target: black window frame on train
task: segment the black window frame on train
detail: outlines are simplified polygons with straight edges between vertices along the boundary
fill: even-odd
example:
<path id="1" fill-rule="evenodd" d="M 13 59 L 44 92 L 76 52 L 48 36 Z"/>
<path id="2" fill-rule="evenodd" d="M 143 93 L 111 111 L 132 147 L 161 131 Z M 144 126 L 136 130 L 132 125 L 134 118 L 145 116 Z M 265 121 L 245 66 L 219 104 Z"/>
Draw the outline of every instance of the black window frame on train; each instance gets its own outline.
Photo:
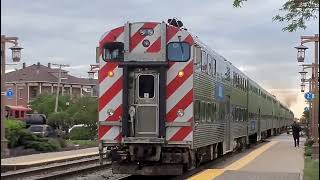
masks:
<path id="1" fill-rule="evenodd" d="M 207 73 L 208 67 L 208 63 L 207 52 L 203 50 L 201 52 L 201 72 L 203 72 Z M 204 65 L 204 62 L 206 62 L 206 65 Z"/>
<path id="2" fill-rule="evenodd" d="M 105 61 L 123 61 L 124 59 L 124 43 L 120 42 L 109 42 L 111 43 L 107 43 L 103 46 L 102 53 L 102 59 Z M 112 53 L 116 52 L 118 51 L 118 54 L 116 55 Z M 107 49 L 109 52 L 110 53 L 106 53 Z M 107 55 L 110 55 L 108 58 Z"/>
<path id="3" fill-rule="evenodd" d="M 216 74 L 216 61 L 212 55 L 208 53 L 207 54 L 207 59 L 208 65 L 210 62 L 211 66 L 211 69 L 209 65 L 208 67 L 208 74 L 211 76 L 215 76 Z"/>
<path id="4" fill-rule="evenodd" d="M 201 118 L 200 115 L 201 117 L 200 112 L 200 101 L 199 100 L 195 100 L 194 108 L 195 120 L 197 122 L 199 122 Z"/>
<path id="5" fill-rule="evenodd" d="M 200 101 L 200 121 L 201 123 L 205 123 L 206 121 L 206 103 L 204 101 Z"/>
<path id="6" fill-rule="evenodd" d="M 212 107 L 211 105 L 212 111 L 211 109 L 212 113 L 212 119 L 211 117 L 212 121 L 213 122 L 217 121 L 218 117 L 217 119 L 217 108 L 216 103 L 212 103 Z"/>
<path id="7" fill-rule="evenodd" d="M 206 122 L 210 123 L 211 121 L 212 123 L 212 114 L 211 103 L 206 103 Z"/>
<path id="8" fill-rule="evenodd" d="M 185 42 L 172 42 L 168 43 L 166 47 L 167 47 L 166 50 L 166 57 L 168 61 L 179 62 L 185 62 L 190 60 L 191 54 L 191 45 L 189 43 Z M 171 55 L 170 52 L 174 52 L 176 51 L 171 51 L 171 46 L 175 44 L 180 44 L 180 52 L 185 51 L 187 50 L 186 55 L 188 56 L 180 56 L 185 58 L 182 59 L 173 59 L 176 58 L 169 55 Z M 183 45 L 188 45 L 185 47 L 181 46 Z M 185 52 L 182 53 L 185 54 Z"/>
<path id="9" fill-rule="evenodd" d="M 212 76 L 213 72 L 212 70 L 213 70 L 211 58 L 208 58 L 212 56 L 208 53 L 207 54 L 207 64 L 208 62 L 207 69 L 207 74 L 211 76 Z"/>

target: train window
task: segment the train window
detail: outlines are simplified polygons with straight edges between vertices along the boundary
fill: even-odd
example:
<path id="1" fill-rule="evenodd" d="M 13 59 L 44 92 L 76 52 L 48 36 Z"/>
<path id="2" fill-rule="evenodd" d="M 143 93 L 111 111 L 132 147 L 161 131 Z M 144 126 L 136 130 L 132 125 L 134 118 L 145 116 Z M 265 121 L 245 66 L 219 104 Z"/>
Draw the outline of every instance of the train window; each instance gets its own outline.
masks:
<path id="1" fill-rule="evenodd" d="M 152 75 L 140 75 L 139 78 L 139 82 L 138 80 L 139 86 L 139 98 L 153 98 L 154 96 L 154 76 Z"/>
<path id="2" fill-rule="evenodd" d="M 220 117 L 218 117 L 220 121 L 224 121 L 225 117 L 225 104 L 223 103 L 219 103 L 219 108 L 218 106 L 219 110 L 218 116 Z"/>
<path id="3" fill-rule="evenodd" d="M 207 60 L 206 52 L 204 51 L 202 51 L 201 66 L 202 73 L 203 72 L 207 72 L 208 58 Z"/>
<path id="4" fill-rule="evenodd" d="M 173 61 L 184 62 L 189 60 L 190 58 L 191 52 L 190 54 L 191 49 L 190 45 L 188 43 L 184 42 L 172 42 L 167 45 L 167 58 L 169 61 Z"/>
<path id="5" fill-rule="evenodd" d="M 200 101 L 199 100 L 195 100 L 194 108 L 195 120 L 195 121 L 199 121 L 200 119 Z"/>
<path id="6" fill-rule="evenodd" d="M 208 103 L 206 105 L 206 120 L 207 122 L 211 122 L 212 121 L 211 118 L 212 110 L 211 105 L 212 104 Z"/>
<path id="7" fill-rule="evenodd" d="M 209 53 L 208 56 L 208 74 L 212 76 L 214 75 L 213 70 L 214 70 L 213 59 L 211 55 Z"/>
<path id="8" fill-rule="evenodd" d="M 102 57 L 104 61 L 123 61 L 124 55 L 123 57 L 124 45 L 122 42 L 112 42 L 110 43 L 106 43 L 102 52 Z"/>
<path id="9" fill-rule="evenodd" d="M 198 70 L 202 69 L 201 68 L 201 56 L 202 56 L 201 52 L 201 48 L 199 47 L 195 47 L 194 50 L 195 54 L 194 52 L 194 56 L 196 68 Z"/>
<path id="10" fill-rule="evenodd" d="M 200 116 L 201 122 L 205 122 L 206 120 L 206 115 L 205 117 L 206 112 L 206 108 L 205 104 L 207 103 L 201 102 L 200 105 Z"/>
<path id="11" fill-rule="evenodd" d="M 212 121 L 216 121 L 216 111 L 217 113 L 216 109 L 216 105 L 214 102 L 211 107 L 212 108 L 211 112 L 212 110 L 212 118 L 211 116 Z"/>

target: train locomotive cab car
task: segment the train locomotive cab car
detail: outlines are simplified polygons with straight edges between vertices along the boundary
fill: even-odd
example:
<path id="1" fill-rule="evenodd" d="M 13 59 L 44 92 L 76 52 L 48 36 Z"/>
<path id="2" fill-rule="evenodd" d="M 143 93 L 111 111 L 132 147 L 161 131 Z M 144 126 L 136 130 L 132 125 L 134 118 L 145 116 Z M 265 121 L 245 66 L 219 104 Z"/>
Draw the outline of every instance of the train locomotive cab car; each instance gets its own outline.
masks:
<path id="1" fill-rule="evenodd" d="M 202 162 L 214 159 L 249 143 L 249 136 L 256 134 L 255 140 L 259 140 L 261 133 L 257 128 L 253 128 L 250 135 L 248 129 L 249 121 L 249 107 L 258 105 L 251 105 L 249 89 L 250 80 L 229 62 L 206 46 L 196 37 L 191 35 L 186 29 L 182 28 L 182 23 L 177 21 L 168 23 L 146 22 L 128 23 L 105 33 L 100 40 L 97 58 L 100 64 L 99 77 L 99 122 L 98 131 L 100 162 L 103 163 L 105 159 L 111 159 L 113 173 L 148 175 L 177 175 L 182 174 L 184 170 L 194 168 Z M 262 106 L 263 101 L 257 106 Z M 255 119 L 258 125 L 259 120 Z M 272 104 L 268 107 L 272 109 Z"/>

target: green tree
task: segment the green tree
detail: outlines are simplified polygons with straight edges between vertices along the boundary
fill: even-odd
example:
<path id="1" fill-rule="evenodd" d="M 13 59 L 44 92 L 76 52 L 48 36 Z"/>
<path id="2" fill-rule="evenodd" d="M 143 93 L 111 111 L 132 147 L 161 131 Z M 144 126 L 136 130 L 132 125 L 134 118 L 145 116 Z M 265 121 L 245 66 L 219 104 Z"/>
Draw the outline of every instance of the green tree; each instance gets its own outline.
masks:
<path id="1" fill-rule="evenodd" d="M 35 111 L 41 114 L 45 114 L 47 117 L 52 113 L 54 112 L 55 102 L 56 95 L 41 95 L 33 101 L 31 103 L 33 111 Z M 67 108 L 67 104 L 66 103 L 70 101 L 70 97 L 66 96 L 59 96 L 58 103 L 58 112 L 65 110 Z"/>
<path id="2" fill-rule="evenodd" d="M 67 111 L 72 117 L 73 122 L 76 124 L 85 124 L 92 128 L 92 129 L 96 129 L 96 125 L 98 118 L 98 103 L 97 98 L 89 97 L 82 97 L 80 98 L 75 100 L 68 109 Z"/>
<path id="3" fill-rule="evenodd" d="M 285 2 L 280 10 L 286 13 L 283 15 L 278 14 L 273 17 L 273 21 L 286 22 L 289 24 L 281 30 L 286 31 L 292 32 L 295 31 L 300 28 L 305 29 L 307 27 L 305 23 L 310 20 L 312 19 L 316 19 L 318 17 L 319 9 L 319 0 L 287 0 L 289 1 Z M 242 6 L 243 2 L 248 0 L 234 0 L 233 5 L 234 7 L 238 8 Z"/>
<path id="4" fill-rule="evenodd" d="M 68 130 L 74 123 L 71 118 L 69 114 L 67 112 L 61 111 L 63 112 L 54 112 L 49 115 L 48 120 L 48 124 L 56 128 L 58 128 L 64 130 L 66 132 L 68 132 Z"/>
<path id="5" fill-rule="evenodd" d="M 60 96 L 58 104 L 59 104 L 58 112 L 56 114 L 54 111 L 55 99 L 55 95 L 42 95 L 32 102 L 32 108 L 39 113 L 47 114 L 48 120 L 48 124 L 52 126 L 66 131 L 66 133 L 71 126 L 78 124 L 84 124 L 94 131 L 96 131 L 97 126 L 98 114 L 98 103 L 97 98 L 89 97 L 82 97 L 75 99 L 71 99 L 66 96 Z"/>
<path id="6" fill-rule="evenodd" d="M 304 111 L 302 115 L 304 119 L 305 118 L 307 120 L 309 120 L 310 115 L 310 111 L 308 110 L 309 111 Z"/>

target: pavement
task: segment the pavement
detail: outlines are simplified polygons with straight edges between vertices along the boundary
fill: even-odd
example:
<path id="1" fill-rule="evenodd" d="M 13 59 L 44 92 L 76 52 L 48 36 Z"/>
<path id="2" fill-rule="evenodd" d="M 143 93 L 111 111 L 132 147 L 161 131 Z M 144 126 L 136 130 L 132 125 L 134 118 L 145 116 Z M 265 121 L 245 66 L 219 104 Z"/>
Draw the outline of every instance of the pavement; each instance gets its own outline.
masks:
<path id="1" fill-rule="evenodd" d="M 26 166 L 31 165 L 48 163 L 52 162 L 56 162 L 65 160 L 76 159 L 85 156 L 98 155 L 98 147 L 94 147 L 92 148 L 88 148 L 76 150 L 64 151 L 56 152 L 44 153 L 29 155 L 16 157 L 8 158 L 1 159 L 1 166 Z"/>
<path id="2" fill-rule="evenodd" d="M 300 138 L 300 147 L 294 147 L 292 135 L 282 134 L 268 139 L 269 142 L 266 143 L 237 160 L 228 164 L 222 166 L 214 167 L 205 170 L 189 178 L 189 180 L 213 180 L 211 179 L 220 180 L 298 180 L 302 179 L 303 175 L 302 174 L 304 166 L 304 146 L 305 138 Z"/>

